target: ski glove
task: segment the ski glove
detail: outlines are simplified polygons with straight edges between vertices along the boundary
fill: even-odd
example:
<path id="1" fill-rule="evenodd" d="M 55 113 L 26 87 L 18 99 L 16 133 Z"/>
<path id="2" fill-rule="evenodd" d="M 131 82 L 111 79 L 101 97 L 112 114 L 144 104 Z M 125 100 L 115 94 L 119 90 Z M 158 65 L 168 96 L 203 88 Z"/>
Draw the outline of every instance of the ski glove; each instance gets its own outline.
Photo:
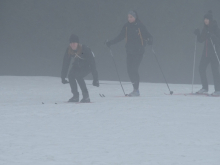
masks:
<path id="1" fill-rule="evenodd" d="M 93 80 L 93 86 L 99 87 L 99 81 L 97 80 Z"/>
<path id="2" fill-rule="evenodd" d="M 64 84 L 68 84 L 69 83 L 66 79 L 62 79 L 62 83 Z"/>
<path id="3" fill-rule="evenodd" d="M 196 30 L 195 28 L 194 34 L 197 36 L 201 35 L 200 34 L 200 30 L 197 28 Z"/>

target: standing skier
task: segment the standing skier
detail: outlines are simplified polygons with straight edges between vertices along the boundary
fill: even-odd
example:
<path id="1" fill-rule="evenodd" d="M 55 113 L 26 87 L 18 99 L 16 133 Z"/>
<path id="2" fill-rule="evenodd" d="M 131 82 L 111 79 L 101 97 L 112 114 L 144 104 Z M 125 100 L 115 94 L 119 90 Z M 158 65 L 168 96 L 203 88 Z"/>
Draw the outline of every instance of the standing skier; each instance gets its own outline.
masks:
<path id="1" fill-rule="evenodd" d="M 69 40 L 70 44 L 66 50 L 63 60 L 63 63 L 61 75 L 62 83 L 65 84 L 70 83 L 71 90 L 73 94 L 73 97 L 67 102 L 79 102 L 79 94 L 77 87 L 77 82 L 81 89 L 83 97 L 81 101 L 80 100 L 81 103 L 85 103 L 90 102 L 90 99 L 88 91 L 85 83 L 84 78 L 86 76 L 91 72 L 93 76 L 93 86 L 95 86 L 99 87 L 98 74 L 96 68 L 96 66 L 93 52 L 86 46 L 84 45 L 79 44 L 79 39 L 77 35 L 72 34 Z M 68 76 L 69 82 L 65 79 L 67 76 L 68 71 L 71 60 L 73 61 L 72 64 L 72 68 L 71 68 Z"/>
<path id="2" fill-rule="evenodd" d="M 202 43 L 205 42 L 204 47 L 203 54 L 200 62 L 199 69 L 202 85 L 202 89 L 197 92 L 197 94 L 204 94 L 208 93 L 209 88 L 208 87 L 208 83 L 206 74 L 206 70 L 209 63 L 211 63 L 211 67 L 214 81 L 215 91 L 212 95 L 216 96 L 220 96 L 220 82 L 219 63 L 219 59 L 220 59 L 218 54 L 220 53 L 218 50 L 219 50 L 220 42 L 220 36 L 219 29 L 217 23 L 213 18 L 212 13 L 210 10 L 204 17 L 204 26 L 201 34 L 199 29 L 196 29 L 194 32 L 197 37 L 198 42 Z"/>
<path id="3" fill-rule="evenodd" d="M 119 35 L 114 39 L 106 42 L 106 44 L 108 47 L 121 41 L 124 39 L 126 40 L 126 44 L 127 62 L 127 70 L 131 83 L 132 81 L 133 87 L 133 92 L 131 92 L 128 96 L 132 97 L 139 96 L 140 96 L 139 89 L 139 85 L 140 79 L 139 74 L 138 72 L 141 61 L 142 61 L 145 50 L 146 43 L 148 43 L 148 45 L 152 45 L 153 43 L 153 39 L 151 35 L 141 21 L 139 20 L 138 15 L 136 11 L 130 11 L 128 14 L 128 21 L 123 27 Z"/>

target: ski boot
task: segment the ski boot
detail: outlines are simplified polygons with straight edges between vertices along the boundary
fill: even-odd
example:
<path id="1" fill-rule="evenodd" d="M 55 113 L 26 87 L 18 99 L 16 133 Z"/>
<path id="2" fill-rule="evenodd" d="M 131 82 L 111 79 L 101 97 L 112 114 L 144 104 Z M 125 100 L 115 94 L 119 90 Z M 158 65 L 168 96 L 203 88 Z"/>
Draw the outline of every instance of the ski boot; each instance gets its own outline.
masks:
<path id="1" fill-rule="evenodd" d="M 140 93 L 138 89 L 134 89 L 133 92 L 132 91 L 129 95 L 128 93 L 128 97 L 139 97 L 140 95 Z"/>
<path id="2" fill-rule="evenodd" d="M 205 94 L 203 95 L 208 94 L 208 90 L 206 89 L 200 89 L 199 91 L 194 94 L 202 95 Z"/>
<path id="3" fill-rule="evenodd" d="M 84 92 L 86 93 L 83 93 L 83 97 L 80 102 L 81 103 L 90 103 L 90 98 L 88 92 Z"/>
<path id="4" fill-rule="evenodd" d="M 77 94 L 73 94 L 75 95 L 71 98 L 70 98 L 68 102 L 79 102 L 79 93 L 75 93 Z"/>
<path id="5" fill-rule="evenodd" d="M 220 91 L 215 91 L 215 92 L 211 94 L 211 96 L 218 97 L 220 97 Z"/>

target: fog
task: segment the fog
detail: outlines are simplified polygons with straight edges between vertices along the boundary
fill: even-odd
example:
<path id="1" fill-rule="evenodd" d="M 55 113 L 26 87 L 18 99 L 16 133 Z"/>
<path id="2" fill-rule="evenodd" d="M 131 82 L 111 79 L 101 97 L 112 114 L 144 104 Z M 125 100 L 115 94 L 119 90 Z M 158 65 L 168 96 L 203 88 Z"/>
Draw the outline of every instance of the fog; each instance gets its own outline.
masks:
<path id="1" fill-rule="evenodd" d="M 62 60 L 65 50 L 69 43 L 69 38 L 72 33 L 77 34 L 80 38 L 80 42 L 90 47 L 96 56 L 97 68 L 100 80 L 117 80 L 117 75 L 108 49 L 104 44 L 105 39 L 112 39 L 118 35 L 122 27 L 127 21 L 127 14 L 129 10 L 135 10 L 138 12 L 140 19 L 154 38 L 154 42 L 153 46 L 156 52 L 162 68 L 169 83 L 191 83 L 192 78 L 193 58 L 195 42 L 194 28 L 203 28 L 203 17 L 211 8 L 215 20 L 220 21 L 220 0 L 0 0 L 0 75 L 31 76 L 54 76 L 59 77 L 61 72 Z M 147 46 L 143 60 L 140 69 L 141 82 L 153 82 L 158 83 L 164 81 L 154 56 L 151 51 L 151 47 Z M 123 81 L 129 81 L 126 69 L 126 62 L 125 41 L 123 41 L 111 47 L 117 64 L 120 76 Z M 197 44 L 197 49 L 195 77 L 195 82 L 200 84 L 198 65 L 202 54 L 203 44 Z M 209 73 L 210 81 L 212 84 L 212 75 Z"/>

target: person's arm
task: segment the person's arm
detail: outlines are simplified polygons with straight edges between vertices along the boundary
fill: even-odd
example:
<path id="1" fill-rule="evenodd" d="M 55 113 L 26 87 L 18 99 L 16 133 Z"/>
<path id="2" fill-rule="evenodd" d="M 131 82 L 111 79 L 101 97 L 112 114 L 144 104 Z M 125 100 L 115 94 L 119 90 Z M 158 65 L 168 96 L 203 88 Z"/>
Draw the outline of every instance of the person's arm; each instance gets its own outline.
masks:
<path id="1" fill-rule="evenodd" d="M 67 76 L 68 71 L 71 60 L 71 58 L 68 54 L 68 49 L 69 49 L 68 47 L 63 58 L 63 62 L 62 66 L 61 77 L 62 81 L 65 80 L 65 79 Z"/>
<path id="2" fill-rule="evenodd" d="M 220 31 L 218 25 L 216 21 L 214 21 L 213 26 L 213 32 L 210 32 L 210 36 L 214 43 L 216 44 L 220 44 Z"/>
<path id="3" fill-rule="evenodd" d="M 207 29 L 204 27 L 201 33 L 199 32 L 197 35 L 197 41 L 201 43 L 203 43 L 207 38 Z"/>
<path id="4" fill-rule="evenodd" d="M 119 35 L 115 38 L 114 39 L 107 42 L 107 46 L 110 46 L 119 42 L 123 40 L 124 38 L 125 40 L 126 34 L 126 25 L 124 25 Z"/>
<path id="5" fill-rule="evenodd" d="M 153 39 L 152 35 L 148 32 L 147 28 L 143 25 L 142 24 L 142 29 L 143 33 L 142 31 L 143 39 L 146 40 L 149 45 L 152 45 L 153 43 Z"/>
<path id="6" fill-rule="evenodd" d="M 90 48 L 86 47 L 88 48 L 85 48 L 86 51 L 85 52 L 87 59 L 88 60 L 90 65 L 91 71 L 93 78 L 93 85 L 98 87 L 99 86 L 98 73 L 96 67 L 95 57 L 93 52 L 92 52 Z"/>

